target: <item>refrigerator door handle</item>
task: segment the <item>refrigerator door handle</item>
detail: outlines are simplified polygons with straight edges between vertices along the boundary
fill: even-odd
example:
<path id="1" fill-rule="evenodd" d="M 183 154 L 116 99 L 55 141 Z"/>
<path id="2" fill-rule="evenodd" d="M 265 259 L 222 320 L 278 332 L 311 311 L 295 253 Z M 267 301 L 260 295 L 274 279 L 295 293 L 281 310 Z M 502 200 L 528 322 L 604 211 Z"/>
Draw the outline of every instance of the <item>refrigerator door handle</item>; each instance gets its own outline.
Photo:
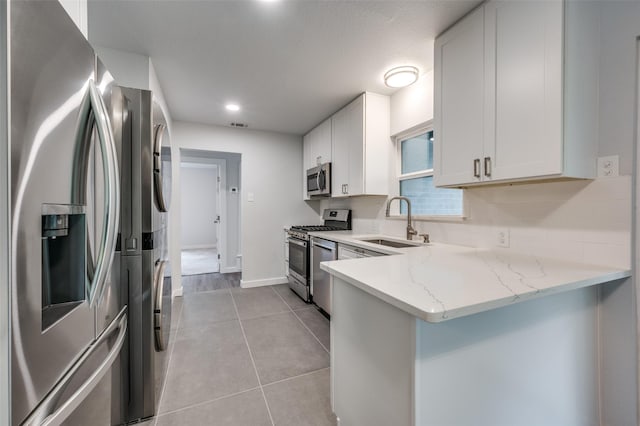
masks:
<path id="1" fill-rule="evenodd" d="M 74 365 L 65 376 L 54 388 L 22 425 L 27 426 L 56 426 L 62 424 L 86 398 L 111 368 L 114 362 L 119 355 L 126 337 L 127 327 L 127 307 L 124 307 L 117 317 Z M 117 332 L 117 338 L 115 343 L 102 363 L 68 400 L 63 403 L 53 413 L 49 412 L 58 405 L 58 401 L 77 372 L 85 361 L 92 356 L 97 349 Z"/>
<path id="2" fill-rule="evenodd" d="M 119 226 L 120 212 L 120 186 L 115 139 L 105 103 L 94 81 L 90 80 L 89 87 L 92 109 L 94 114 L 98 136 L 102 152 L 103 164 L 107 178 L 105 197 L 107 217 L 103 229 L 104 236 L 102 245 L 99 252 L 95 277 L 94 294 L 90 301 L 90 306 L 93 307 L 103 296 L 107 277 L 113 262 Z"/>
<path id="3" fill-rule="evenodd" d="M 93 80 L 88 81 L 88 92 L 80 108 L 80 118 L 77 131 L 75 162 L 73 197 L 74 203 L 85 204 L 85 196 L 87 173 L 87 165 L 92 122 L 98 133 L 99 146 L 102 156 L 105 184 L 104 200 L 105 204 L 105 220 L 102 229 L 102 237 L 95 265 L 95 271 L 89 270 L 90 283 L 87 292 L 91 309 L 101 300 L 104 291 L 106 280 L 112 264 L 114 256 L 120 217 L 120 186 L 115 139 L 105 104 L 99 90 Z M 90 261 L 88 267 L 92 267 L 94 262 Z"/>

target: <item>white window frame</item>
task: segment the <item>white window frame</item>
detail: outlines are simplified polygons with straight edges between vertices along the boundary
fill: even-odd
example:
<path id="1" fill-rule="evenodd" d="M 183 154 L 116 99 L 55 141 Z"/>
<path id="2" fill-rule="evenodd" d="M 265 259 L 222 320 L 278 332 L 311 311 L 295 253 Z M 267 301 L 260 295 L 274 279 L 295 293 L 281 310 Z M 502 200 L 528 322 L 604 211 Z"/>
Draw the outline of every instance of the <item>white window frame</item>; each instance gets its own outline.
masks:
<path id="1" fill-rule="evenodd" d="M 427 169 L 415 172 L 402 174 L 402 153 L 401 142 L 434 130 L 432 121 L 429 121 L 420 126 L 398 134 L 394 137 L 394 142 L 396 146 L 395 159 L 395 174 L 393 195 L 400 195 L 400 181 L 430 176 L 434 176 L 434 169 Z M 412 215 L 413 220 L 438 221 L 461 221 L 467 219 L 467 207 L 466 198 L 463 191 L 462 200 L 462 214 L 458 215 Z M 401 215 L 399 203 L 395 202 L 392 206 L 390 219 L 406 220 L 406 215 Z M 433 163 L 435 166 L 435 158 L 433 158 Z"/>

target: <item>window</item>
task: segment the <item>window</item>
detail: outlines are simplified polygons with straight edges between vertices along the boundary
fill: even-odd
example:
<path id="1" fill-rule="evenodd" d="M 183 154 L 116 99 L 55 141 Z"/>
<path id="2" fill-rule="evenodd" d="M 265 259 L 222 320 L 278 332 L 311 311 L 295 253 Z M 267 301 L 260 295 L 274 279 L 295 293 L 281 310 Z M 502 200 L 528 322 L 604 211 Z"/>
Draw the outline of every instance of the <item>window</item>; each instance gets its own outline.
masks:
<path id="1" fill-rule="evenodd" d="M 462 195 L 462 190 L 437 188 L 433 184 L 433 150 L 434 132 L 428 128 L 423 130 L 397 139 L 398 150 L 399 188 L 399 194 L 408 197 L 412 204 L 412 215 L 427 216 L 462 216 L 463 212 Z M 406 203 L 401 203 L 400 214 L 406 214 Z"/>

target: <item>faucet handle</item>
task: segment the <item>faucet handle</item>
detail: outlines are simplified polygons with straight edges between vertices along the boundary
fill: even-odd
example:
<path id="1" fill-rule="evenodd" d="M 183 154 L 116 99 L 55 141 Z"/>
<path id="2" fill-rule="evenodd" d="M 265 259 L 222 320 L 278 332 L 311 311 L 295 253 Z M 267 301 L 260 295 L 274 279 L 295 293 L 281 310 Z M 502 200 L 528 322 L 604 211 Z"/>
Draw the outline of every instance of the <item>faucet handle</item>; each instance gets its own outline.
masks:
<path id="1" fill-rule="evenodd" d="M 426 234 L 419 234 L 419 236 L 423 237 L 423 243 L 430 243 L 430 239 L 429 234 L 425 233 Z"/>

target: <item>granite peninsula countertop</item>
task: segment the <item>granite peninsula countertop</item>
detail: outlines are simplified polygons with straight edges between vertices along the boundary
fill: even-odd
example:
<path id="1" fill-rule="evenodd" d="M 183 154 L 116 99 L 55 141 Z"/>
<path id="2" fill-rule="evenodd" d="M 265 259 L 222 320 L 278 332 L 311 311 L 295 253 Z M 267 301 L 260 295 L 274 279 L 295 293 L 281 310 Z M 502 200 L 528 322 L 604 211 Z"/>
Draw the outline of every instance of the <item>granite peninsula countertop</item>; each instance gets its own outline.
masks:
<path id="1" fill-rule="evenodd" d="M 579 263 L 515 253 L 508 249 L 475 248 L 435 243 L 408 248 L 392 248 L 364 242 L 359 239 L 382 237 L 402 242 L 400 238 L 377 235 L 354 234 L 350 231 L 313 233 L 309 235 L 389 254 L 385 256 L 325 262 L 321 263 L 321 269 L 410 314 L 429 322 L 435 323 L 489 310 L 555 293 L 577 289 L 628 277 L 632 274 L 629 269 Z"/>

